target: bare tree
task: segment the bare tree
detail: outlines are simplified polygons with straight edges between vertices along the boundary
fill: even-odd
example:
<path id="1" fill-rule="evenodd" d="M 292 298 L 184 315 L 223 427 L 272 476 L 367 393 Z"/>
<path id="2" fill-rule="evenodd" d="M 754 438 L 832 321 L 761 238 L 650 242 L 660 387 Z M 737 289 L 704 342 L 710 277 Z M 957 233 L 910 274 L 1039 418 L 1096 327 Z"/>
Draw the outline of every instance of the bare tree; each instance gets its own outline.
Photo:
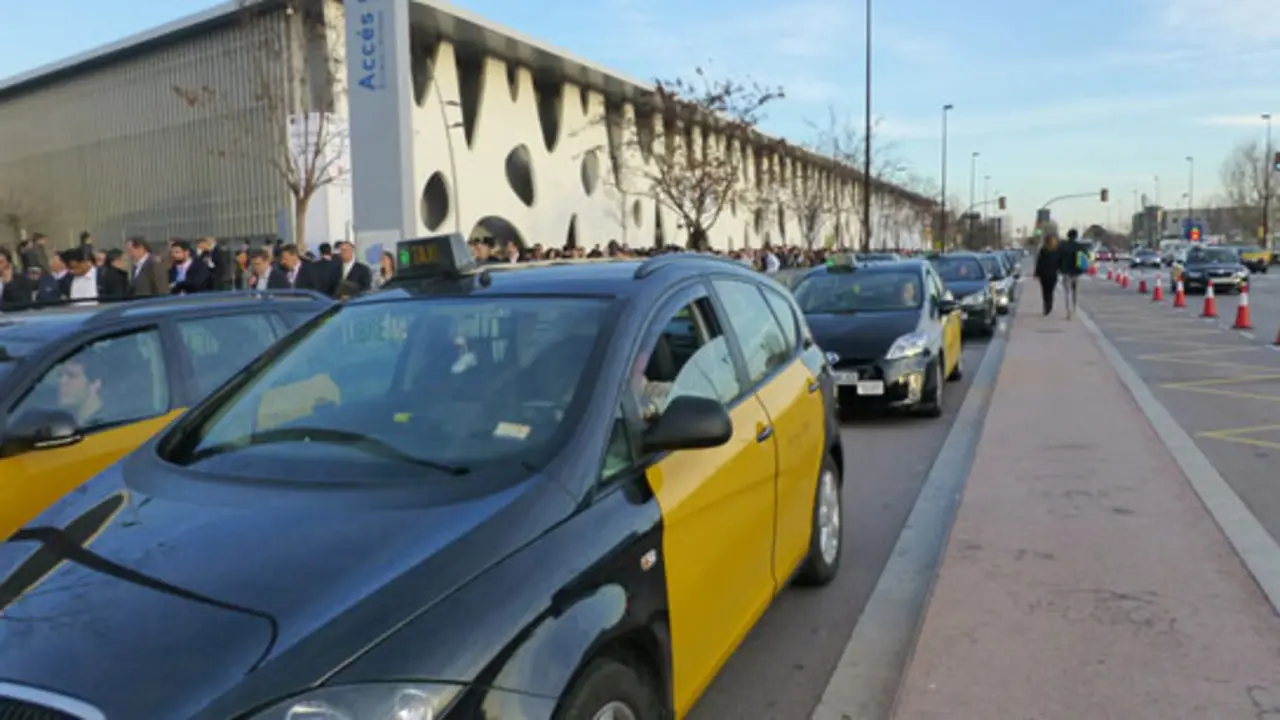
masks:
<path id="1" fill-rule="evenodd" d="M 209 150 L 217 158 L 245 157 L 266 162 L 287 190 L 292 201 L 293 241 L 305 248 L 307 210 L 320 189 L 345 179 L 351 171 L 346 160 L 348 126 L 335 110 L 342 105 L 346 93 L 344 41 L 340 7 L 331 0 L 238 0 L 240 31 L 246 40 L 247 51 L 244 57 L 249 77 L 230 77 L 226 87 L 170 87 L 177 99 L 190 109 L 211 114 L 232 125 L 226 145 Z"/>
<path id="2" fill-rule="evenodd" d="M 806 248 L 813 250 L 822 239 L 823 230 L 833 215 L 836 202 L 835 189 L 826 179 L 824 174 L 814 169 L 812 165 L 806 165 L 801 169 L 797 169 L 798 175 L 790 180 L 780 194 L 779 201 L 784 212 L 794 217 L 801 232 L 801 240 Z M 779 143 L 783 154 L 787 153 L 787 143 Z"/>
<path id="3" fill-rule="evenodd" d="M 707 236 L 727 208 L 740 206 L 751 207 L 754 199 L 744 170 L 748 156 L 742 149 L 760 138 L 757 128 L 767 105 L 783 97 L 783 90 L 735 80 L 716 78 L 699 67 L 691 78 L 657 81 L 651 107 L 637 107 L 637 127 L 621 128 L 610 116 L 611 152 L 615 167 L 615 182 L 625 204 L 629 188 L 646 195 L 675 212 L 692 248 L 707 249 Z M 648 125 L 650 117 L 661 118 L 663 147 L 655 148 L 654 127 Z M 648 161 L 628 162 L 637 157 Z"/>
<path id="4" fill-rule="evenodd" d="M 1250 237 L 1255 237 L 1262 226 L 1268 186 L 1266 174 L 1274 172 L 1270 158 L 1265 157 L 1266 151 L 1257 139 L 1238 144 L 1222 164 L 1220 174 L 1224 197 L 1233 221 Z M 1270 186 L 1271 198 L 1269 203 L 1273 216 L 1280 198 L 1280 182 L 1272 176 Z M 1274 231 L 1274 221 L 1270 225 Z"/>
<path id="5" fill-rule="evenodd" d="M 56 213 L 51 204 L 30 192 L 18 187 L 8 187 L 0 192 L 0 226 L 6 229 L 10 240 L 16 242 L 32 232 L 55 220 Z"/>
<path id="6" fill-rule="evenodd" d="M 891 144 L 878 140 L 876 130 L 880 123 L 879 118 L 872 123 L 872 154 L 871 183 L 863 182 L 865 150 L 866 145 L 862 122 L 841 114 L 833 107 L 828 107 L 828 117 L 821 123 L 809 122 L 814 132 L 814 139 L 808 147 L 815 152 L 828 156 L 847 168 L 845 178 L 854 178 L 857 189 L 855 193 L 835 192 L 832 198 L 830 210 L 837 218 L 838 234 L 841 245 L 849 230 L 842 227 L 843 218 L 848 218 L 852 227 L 861 227 L 863 207 L 856 194 L 869 190 L 872 194 L 872 212 L 878 216 L 887 201 L 882 198 L 890 179 L 905 169 Z M 873 217 L 873 226 L 878 225 Z"/>

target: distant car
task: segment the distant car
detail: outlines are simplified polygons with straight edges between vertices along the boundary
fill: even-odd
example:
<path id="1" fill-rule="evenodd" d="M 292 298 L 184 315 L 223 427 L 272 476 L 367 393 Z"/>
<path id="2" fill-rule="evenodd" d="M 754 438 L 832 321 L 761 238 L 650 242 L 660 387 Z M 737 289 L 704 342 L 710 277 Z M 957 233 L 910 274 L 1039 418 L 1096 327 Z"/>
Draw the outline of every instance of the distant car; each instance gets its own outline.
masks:
<path id="1" fill-rule="evenodd" d="M 795 298 L 809 325 L 815 343 L 828 353 L 828 363 L 834 368 L 839 406 L 870 405 L 883 408 L 906 407 L 932 418 L 943 415 L 944 382 L 962 377 L 961 310 L 929 263 L 915 260 L 889 263 L 831 265 L 814 269 L 794 289 Z"/>
<path id="2" fill-rule="evenodd" d="M 1097 251 L 1096 256 L 1096 260 L 1100 262 L 1111 262 L 1115 261 L 1116 257 L 1115 253 L 1109 248 L 1102 248 Z"/>
<path id="3" fill-rule="evenodd" d="M 1261 273 L 1265 274 L 1268 270 L 1268 266 L 1272 263 L 1272 252 L 1260 246 L 1245 246 L 1234 248 L 1238 251 L 1240 262 L 1252 272 Z"/>
<path id="4" fill-rule="evenodd" d="M 987 337 L 994 335 L 998 320 L 998 310 L 994 279 L 988 272 L 976 253 L 962 252 L 940 255 L 930 260 L 946 287 L 958 301 L 963 312 L 963 327 L 964 331 Z"/>
<path id="5" fill-rule="evenodd" d="M 1003 315 L 1008 313 L 1012 304 L 1016 299 L 1017 279 L 1013 271 L 997 253 L 983 253 L 978 255 L 985 268 L 994 281 L 994 292 L 998 314 Z"/>
<path id="6" fill-rule="evenodd" d="M 1180 265 L 1185 292 L 1203 292 L 1211 283 L 1215 290 L 1239 291 L 1248 278 L 1248 270 L 1240 261 L 1238 253 L 1230 248 L 1220 247 L 1196 247 L 1189 251 L 1185 263 Z"/>
<path id="7" fill-rule="evenodd" d="M 857 254 L 856 258 L 859 263 L 864 264 L 892 262 L 897 262 L 903 260 L 898 254 L 886 252 L 880 253 L 861 253 Z"/>
<path id="8" fill-rule="evenodd" d="M 1160 255 L 1151 249 L 1143 248 L 1134 252 L 1130 260 L 1130 264 L 1131 268 L 1154 268 L 1158 269 L 1164 266 Z"/>

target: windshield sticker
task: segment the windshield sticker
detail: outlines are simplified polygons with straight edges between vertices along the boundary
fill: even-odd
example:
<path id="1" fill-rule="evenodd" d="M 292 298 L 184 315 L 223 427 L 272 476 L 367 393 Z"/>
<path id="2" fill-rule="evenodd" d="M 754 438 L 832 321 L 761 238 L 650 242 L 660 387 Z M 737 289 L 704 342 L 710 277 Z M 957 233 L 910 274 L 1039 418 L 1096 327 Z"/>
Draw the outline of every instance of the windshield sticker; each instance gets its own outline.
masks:
<path id="1" fill-rule="evenodd" d="M 496 427 L 493 433 L 493 437 L 517 440 L 525 440 L 530 434 L 532 429 L 530 426 L 522 424 L 505 422 L 499 422 Z"/>

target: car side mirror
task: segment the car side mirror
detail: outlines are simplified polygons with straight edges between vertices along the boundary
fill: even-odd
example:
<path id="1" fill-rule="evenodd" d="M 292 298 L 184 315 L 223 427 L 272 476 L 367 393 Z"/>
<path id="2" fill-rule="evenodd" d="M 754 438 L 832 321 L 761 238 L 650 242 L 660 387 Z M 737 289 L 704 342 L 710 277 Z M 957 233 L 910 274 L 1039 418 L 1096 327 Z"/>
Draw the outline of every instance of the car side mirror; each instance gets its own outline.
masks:
<path id="1" fill-rule="evenodd" d="M 670 401 L 664 410 L 642 434 L 642 448 L 645 453 L 717 447 L 728 442 L 733 432 L 732 421 L 726 409 L 718 400 L 694 396 L 679 396 Z"/>
<path id="2" fill-rule="evenodd" d="M 953 296 L 945 295 L 939 299 L 937 304 L 938 310 L 941 315 L 946 315 L 955 311 L 959 308 L 959 305 Z"/>
<path id="3" fill-rule="evenodd" d="M 17 417 L 4 432 L 3 440 L 0 444 L 4 450 L 4 454 L 9 455 L 27 451 L 53 449 L 74 445 L 83 439 L 83 433 L 74 416 L 64 410 L 30 410 Z"/>

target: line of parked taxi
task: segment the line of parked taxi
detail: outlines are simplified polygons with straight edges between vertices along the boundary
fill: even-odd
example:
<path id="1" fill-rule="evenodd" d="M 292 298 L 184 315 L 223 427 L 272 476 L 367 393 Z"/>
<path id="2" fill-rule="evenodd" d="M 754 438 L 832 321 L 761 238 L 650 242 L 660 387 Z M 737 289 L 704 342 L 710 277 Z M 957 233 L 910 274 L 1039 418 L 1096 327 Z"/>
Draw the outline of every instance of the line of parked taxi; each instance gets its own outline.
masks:
<path id="1" fill-rule="evenodd" d="M 685 716 L 771 602 L 791 582 L 824 585 L 837 574 L 843 553 L 845 455 L 838 426 L 839 407 L 866 403 L 943 414 L 943 382 L 963 375 L 962 335 L 989 333 L 1014 299 L 1016 271 L 1003 254 L 951 254 L 921 260 L 837 258 L 806 273 L 792 290 L 735 262 L 689 253 L 647 259 L 476 266 L 459 236 L 402 242 L 399 274 L 383 291 L 339 305 L 305 293 L 209 296 L 0 315 L 0 560 L 0 716 L 65 720 L 281 719 L 285 718 L 647 720 Z"/>

